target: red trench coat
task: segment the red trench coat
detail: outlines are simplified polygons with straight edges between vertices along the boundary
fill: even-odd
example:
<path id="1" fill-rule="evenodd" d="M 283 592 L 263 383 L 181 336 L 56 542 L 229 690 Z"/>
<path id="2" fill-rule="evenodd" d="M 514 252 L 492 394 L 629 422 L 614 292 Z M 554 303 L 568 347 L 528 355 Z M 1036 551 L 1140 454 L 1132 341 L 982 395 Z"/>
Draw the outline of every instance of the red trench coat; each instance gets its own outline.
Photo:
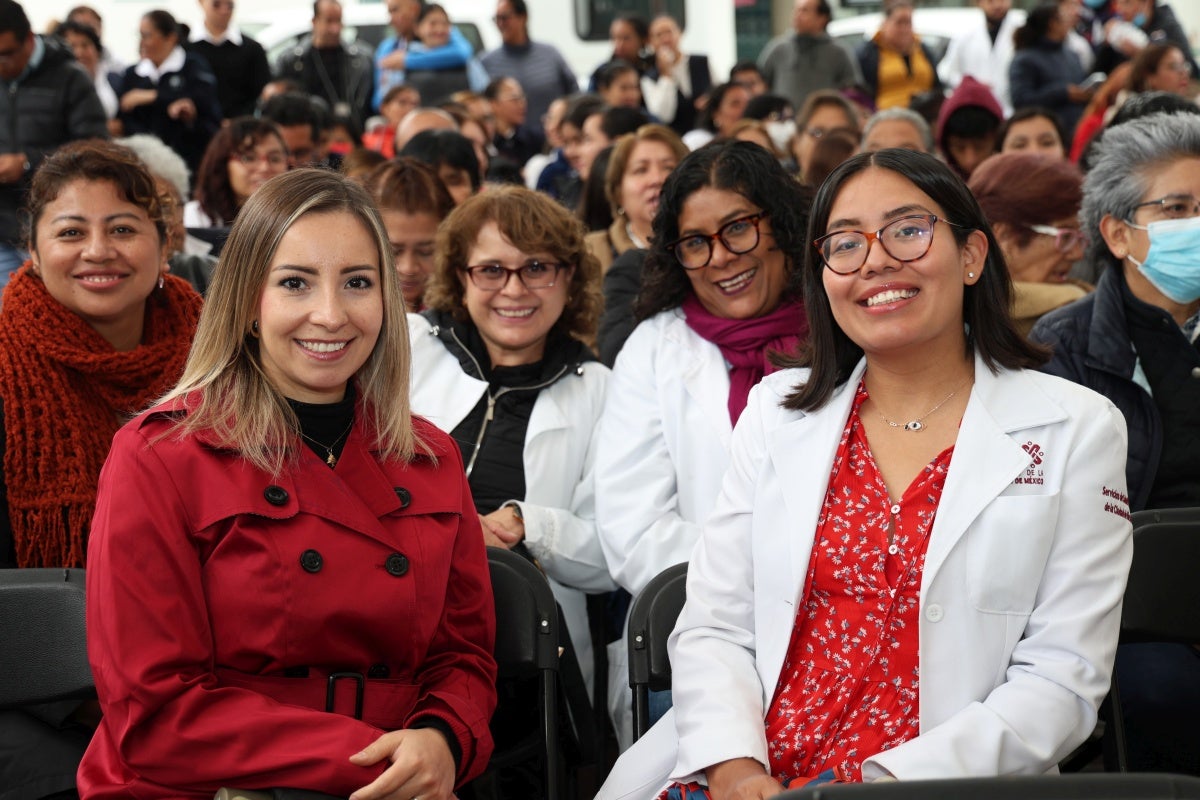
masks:
<path id="1" fill-rule="evenodd" d="M 79 769 L 82 798 L 211 798 L 217 787 L 299 787 L 343 796 L 375 779 L 387 764 L 362 769 L 347 759 L 384 733 L 432 716 L 449 723 L 462 749 L 458 783 L 482 773 L 493 747 L 487 724 L 495 705 L 494 608 L 483 540 L 457 446 L 424 419 L 413 420 L 418 435 L 438 457 L 406 463 L 381 462 L 371 449 L 361 410 L 334 470 L 305 447 L 298 465 L 276 478 L 194 437 L 169 437 L 169 409 L 146 412 L 119 431 L 101 476 L 87 564 L 88 651 L 104 716 Z M 334 712 L 326 713 L 327 675 L 352 671 L 366 676 L 362 720 L 354 719 L 355 680 L 334 680 Z"/>

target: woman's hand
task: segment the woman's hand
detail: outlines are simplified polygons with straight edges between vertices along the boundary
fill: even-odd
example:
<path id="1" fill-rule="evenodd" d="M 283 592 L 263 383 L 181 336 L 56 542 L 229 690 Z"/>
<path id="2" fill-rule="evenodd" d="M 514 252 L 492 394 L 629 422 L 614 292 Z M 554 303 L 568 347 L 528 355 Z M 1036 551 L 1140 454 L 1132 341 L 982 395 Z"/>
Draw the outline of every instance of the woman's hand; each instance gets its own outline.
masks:
<path id="1" fill-rule="evenodd" d="M 511 506 L 506 506 L 480 518 L 486 545 L 510 549 L 525 538 L 525 528 L 523 520 L 518 516 L 515 508 Z"/>
<path id="2" fill-rule="evenodd" d="M 393 70 L 404 70 L 406 65 L 406 51 L 400 50 L 388 54 L 380 59 L 379 65 L 382 69 Z"/>
<path id="3" fill-rule="evenodd" d="M 351 763 L 365 767 L 387 760 L 392 763 L 382 775 L 370 784 L 355 791 L 348 800 L 452 800 L 456 769 L 449 745 L 441 732 L 434 728 L 418 728 L 385 733 L 361 752 L 350 757 Z"/>
<path id="4" fill-rule="evenodd" d="M 169 104 L 167 108 L 167 114 L 169 118 L 180 120 L 187 124 L 192 123 L 196 118 L 198 114 L 197 109 L 194 103 L 190 98 L 185 97 L 176 100 Z"/>
<path id="5" fill-rule="evenodd" d="M 26 156 L 22 153 L 0 155 L 0 183 L 8 184 L 20 182 L 25 172 L 24 166 L 26 162 Z"/>
<path id="6" fill-rule="evenodd" d="M 705 770 L 712 800 L 759 800 L 779 795 L 783 790 L 782 785 L 768 774 L 762 765 L 758 761 L 748 758 L 739 758 L 719 763 Z"/>
<path id="7" fill-rule="evenodd" d="M 1086 89 L 1077 85 L 1068 85 L 1067 92 L 1069 102 L 1079 104 L 1086 104 L 1091 100 L 1094 94 L 1095 89 Z"/>
<path id="8" fill-rule="evenodd" d="M 127 112 L 131 111 L 141 106 L 153 103 L 157 98 L 157 91 L 153 89 L 133 89 L 121 96 L 120 103 L 120 110 Z"/>
<path id="9" fill-rule="evenodd" d="M 674 50 L 669 48 L 664 47 L 655 49 L 655 58 L 657 67 L 660 75 L 668 75 L 675 66 L 681 59 L 681 54 Z"/>

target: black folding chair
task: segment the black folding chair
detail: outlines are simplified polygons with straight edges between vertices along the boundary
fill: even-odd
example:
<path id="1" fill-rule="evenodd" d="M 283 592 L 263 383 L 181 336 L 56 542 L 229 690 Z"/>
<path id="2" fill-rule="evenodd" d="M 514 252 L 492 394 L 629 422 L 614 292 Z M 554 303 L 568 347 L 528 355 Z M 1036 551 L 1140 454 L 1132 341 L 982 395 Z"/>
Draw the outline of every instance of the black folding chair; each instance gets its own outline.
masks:
<path id="1" fill-rule="evenodd" d="M 500 679 L 521 679 L 539 676 L 539 706 L 545 762 L 546 798 L 562 797 L 559 765 L 557 687 L 559 663 L 559 620 L 556 602 L 546 577 L 527 559 L 505 549 L 488 547 L 488 556 L 495 601 L 497 624 L 495 654 Z M 529 757 L 528 751 L 518 743 L 498 742 L 488 768 L 503 768 L 523 761 Z"/>
<path id="2" fill-rule="evenodd" d="M 1150 524 L 1168 522 L 1200 525 L 1200 507 L 1192 507 L 1188 508 L 1148 509 L 1132 513 L 1132 520 L 1135 531 L 1140 527 Z"/>
<path id="3" fill-rule="evenodd" d="M 1200 563 L 1200 508 L 1143 510 L 1133 514 L 1133 557 L 1123 603 L 1120 637 L 1121 644 L 1153 642 L 1193 644 L 1200 641 L 1200 582 L 1195 579 L 1195 564 Z M 1110 691 L 1101 708 L 1101 716 L 1105 721 L 1105 734 L 1112 746 L 1111 754 L 1117 771 L 1126 772 L 1128 767 L 1126 735 L 1118 682 L 1114 673 Z M 1062 768 L 1066 771 L 1081 768 L 1096 757 L 1098 741 L 1087 743 L 1064 761 Z"/>
<path id="4" fill-rule="evenodd" d="M 1162 642 L 1184 644 L 1200 643 L 1200 581 L 1196 580 L 1195 565 L 1200 563 L 1200 520 L 1141 523 L 1143 519 L 1154 519 L 1153 513 L 1136 519 L 1133 534 L 1133 558 L 1124 598 L 1120 643 Z M 1124 772 L 1127 768 L 1125 730 L 1117 680 L 1115 676 L 1107 703 L 1113 732 L 1118 768 Z M 1187 519 L 1186 513 L 1159 511 L 1161 518 Z M 1193 508 L 1178 512 L 1195 512 Z"/>
<path id="5" fill-rule="evenodd" d="M 649 728 L 649 692 L 670 690 L 672 673 L 667 648 L 667 640 L 674 627 L 684 604 L 687 572 L 687 563 L 681 563 L 668 568 L 654 577 L 634 599 L 630 608 L 628 625 L 629 683 L 633 691 L 634 740 L 641 738 Z"/>
<path id="6" fill-rule="evenodd" d="M 0 569 L 0 676 L 0 708 L 11 708 L 59 701 L 95 698 L 95 690 L 87 656 L 84 589 L 84 570 L 55 568 L 37 569 Z"/>
<path id="7" fill-rule="evenodd" d="M 1081 773 L 1069 775 L 1048 775 L 908 781 L 860 784 L 826 784 L 786 791 L 778 796 L 778 800 L 925 800 L 1077 800 L 1200 800 L 1200 778 L 1178 775 L 1143 773 L 1137 774 Z"/>

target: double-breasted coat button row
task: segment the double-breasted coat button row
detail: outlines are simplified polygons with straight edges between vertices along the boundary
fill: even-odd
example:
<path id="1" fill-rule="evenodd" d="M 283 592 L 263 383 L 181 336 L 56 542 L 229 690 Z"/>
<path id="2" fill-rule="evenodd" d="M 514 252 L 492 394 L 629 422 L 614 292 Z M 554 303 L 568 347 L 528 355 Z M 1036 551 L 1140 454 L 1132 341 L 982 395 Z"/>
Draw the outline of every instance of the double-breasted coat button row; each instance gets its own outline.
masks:
<path id="1" fill-rule="evenodd" d="M 410 567 L 409 559 L 401 553 L 393 552 L 385 559 L 384 568 L 391 576 L 400 577 L 406 575 Z M 300 555 L 300 565 L 306 571 L 314 574 L 320 572 L 323 567 L 323 557 L 320 552 L 314 549 L 307 549 Z"/>

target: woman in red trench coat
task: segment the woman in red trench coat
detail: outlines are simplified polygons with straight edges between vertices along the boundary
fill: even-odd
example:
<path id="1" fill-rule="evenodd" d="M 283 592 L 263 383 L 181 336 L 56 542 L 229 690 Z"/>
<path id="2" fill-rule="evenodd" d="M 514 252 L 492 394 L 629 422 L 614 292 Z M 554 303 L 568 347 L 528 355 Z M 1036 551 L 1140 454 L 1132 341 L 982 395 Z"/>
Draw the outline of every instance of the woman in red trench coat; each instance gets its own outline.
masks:
<path id="1" fill-rule="evenodd" d="M 363 190 L 332 172 L 300 169 L 268 181 L 240 212 L 212 285 L 184 376 L 168 398 L 121 429 L 102 473 L 87 566 L 89 653 L 104 717 L 79 770 L 81 797 L 210 798 L 221 785 L 243 788 L 297 787 L 360 799 L 447 800 L 455 786 L 482 772 L 492 749 L 487 724 L 495 704 L 494 613 L 483 539 L 455 444 L 408 410 L 408 353 L 404 306 L 382 223 Z"/>

